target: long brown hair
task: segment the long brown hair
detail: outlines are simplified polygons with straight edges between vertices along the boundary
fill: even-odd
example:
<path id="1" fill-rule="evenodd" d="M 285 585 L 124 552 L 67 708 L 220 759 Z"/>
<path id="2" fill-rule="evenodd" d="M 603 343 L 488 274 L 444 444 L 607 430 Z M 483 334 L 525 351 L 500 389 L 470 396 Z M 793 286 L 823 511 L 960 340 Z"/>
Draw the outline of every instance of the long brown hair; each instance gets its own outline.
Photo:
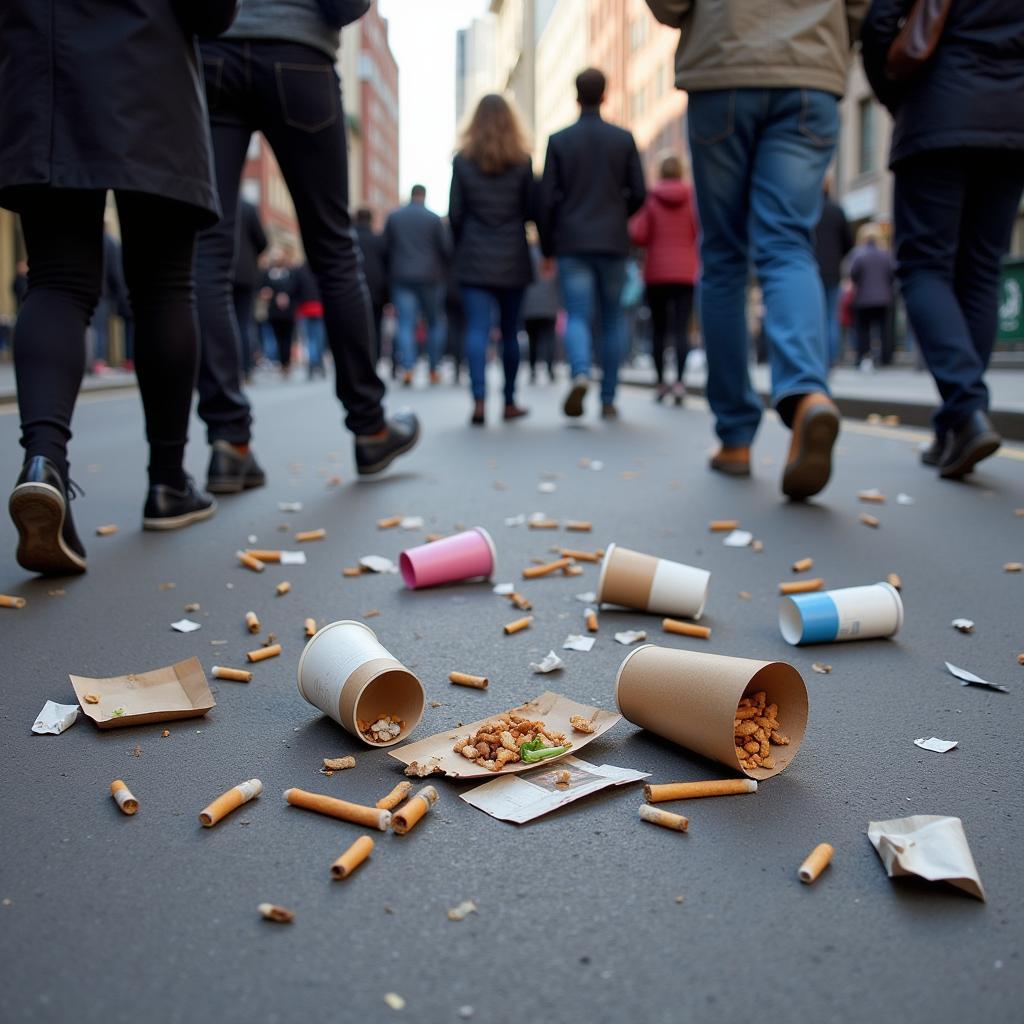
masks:
<path id="1" fill-rule="evenodd" d="M 492 93 L 484 96 L 479 102 L 469 123 L 462 136 L 460 150 L 461 155 L 477 164 L 485 174 L 499 174 L 511 167 L 525 162 L 529 156 L 529 149 L 517 116 L 512 107 L 502 95 Z"/>

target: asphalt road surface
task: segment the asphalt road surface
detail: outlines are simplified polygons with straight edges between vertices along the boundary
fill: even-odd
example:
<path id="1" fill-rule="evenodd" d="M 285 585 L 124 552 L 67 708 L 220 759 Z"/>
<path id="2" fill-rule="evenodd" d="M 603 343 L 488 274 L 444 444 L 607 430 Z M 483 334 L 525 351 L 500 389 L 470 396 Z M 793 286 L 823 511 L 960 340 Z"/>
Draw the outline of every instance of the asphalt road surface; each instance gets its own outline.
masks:
<path id="1" fill-rule="evenodd" d="M 761 428 L 752 481 L 725 480 L 704 469 L 712 432 L 704 407 L 658 408 L 644 390 L 622 394 L 620 424 L 586 420 L 570 428 L 557 412 L 562 387 L 525 388 L 529 420 L 470 431 L 466 394 L 450 386 L 391 395 L 419 411 L 426 428 L 421 447 L 378 482 L 359 483 L 329 384 L 264 380 L 254 388 L 256 448 L 270 476 L 267 488 L 222 501 L 214 520 L 168 536 L 141 533 L 145 457 L 137 396 L 84 399 L 76 414 L 71 473 L 87 492 L 73 507 L 90 556 L 87 576 L 57 581 L 27 579 L 14 562 L 14 529 L 0 520 L 0 592 L 28 597 L 23 611 L 0 610 L 3 666 L 0 695 L 0 1021 L 91 1022 L 485 1021 L 489 1024 L 708 1020 L 921 1021 L 1020 1020 L 1024 994 L 1021 772 L 1024 576 L 1001 569 L 1024 556 L 1024 454 L 1019 448 L 987 461 L 970 484 L 942 483 L 915 461 L 920 432 L 845 423 L 833 483 L 813 504 L 787 506 L 776 489 L 788 434 L 772 419 Z M 628 651 L 611 638 L 616 629 L 645 628 L 656 643 L 795 664 L 810 691 L 810 726 L 796 761 L 754 795 L 669 805 L 691 817 L 688 835 L 639 822 L 640 786 L 604 791 L 524 827 L 499 822 L 457 799 L 467 784 L 440 780 L 441 802 L 408 837 L 379 834 L 373 857 L 345 882 L 331 882 L 328 867 L 361 829 L 287 806 L 280 793 L 291 785 L 371 804 L 403 777 L 388 753 L 366 748 L 299 698 L 295 682 L 304 619 L 362 618 L 368 611 L 382 643 L 422 678 L 429 703 L 414 739 L 505 709 L 548 689 L 611 709 L 616 669 Z M 343 578 L 341 568 L 370 553 L 393 558 L 429 531 L 452 532 L 458 524 L 487 526 L 498 543 L 498 581 L 519 580 L 522 568 L 557 543 L 599 548 L 613 542 L 710 569 L 709 641 L 662 635 L 659 618 L 606 611 L 592 652 L 560 651 L 565 635 L 584 631 L 578 593 L 595 589 L 597 572 L 521 583 L 534 605 L 534 627 L 505 637 L 511 609 L 483 583 L 410 593 L 393 574 Z M 29 733 L 44 700 L 73 703 L 68 674 L 102 677 L 155 668 L 196 654 L 204 665 L 240 665 L 253 642 L 242 621 L 251 607 L 285 645 L 282 657 L 255 666 L 251 685 L 210 680 L 218 704 L 203 720 L 99 731 L 84 717 L 60 737 Z M 897 571 L 905 581 L 906 625 L 897 638 L 793 649 L 778 634 L 776 586 L 805 555 L 831 587 L 870 583 Z M 989 900 L 985 904 L 942 884 L 889 880 L 865 833 L 869 820 L 938 813 L 961 817 Z M 723 769 L 623 721 L 581 753 L 586 760 L 650 772 L 653 782 L 722 777 Z M 288 544 L 279 527 L 327 529 L 327 539 L 306 545 L 308 564 L 253 574 L 235 565 L 236 548 Z M 199 826 L 197 812 L 223 790 L 256 776 L 265 794 L 209 830 Z M 534 512 L 595 522 L 589 536 L 505 526 L 505 517 Z M 13 483 L 20 463 L 15 414 L 0 409 L 0 477 Z M 725 547 L 707 522 L 735 517 L 764 544 L 763 552 Z M 834 863 L 812 887 L 797 881 L 797 865 L 822 840 L 836 846 Z M 942 665 L 947 660 L 1010 688 L 1009 694 L 960 685 Z M 122 776 L 142 804 L 135 817 L 120 815 L 107 787 Z M 532 674 L 528 666 L 554 647 L 567 667 L 551 677 Z M 377 530 L 378 517 L 424 516 L 424 531 Z M 329 778 L 317 773 L 323 758 L 353 753 L 358 767 Z M 485 693 L 448 684 L 451 669 L 490 676 Z M 256 910 L 266 900 L 294 910 L 294 924 L 269 924 Z M 202 630 L 182 636 L 169 626 L 195 601 Z M 945 755 L 917 749 L 912 740 L 933 735 L 960 743 Z M 206 451 L 197 425 L 189 460 L 202 481 Z M 470 899 L 479 912 L 451 922 L 446 911 Z M 856 492 L 877 486 L 889 500 L 863 506 Z M 960 615 L 977 622 L 970 636 L 949 626 Z M 302 501 L 302 513 L 280 513 L 278 501 Z M 862 510 L 878 515 L 878 530 L 857 521 Z M 113 537 L 93 535 L 106 522 L 120 525 Z M 390 992 L 406 1001 L 399 1012 L 384 1002 Z M 274 596 L 283 577 L 293 592 Z"/>

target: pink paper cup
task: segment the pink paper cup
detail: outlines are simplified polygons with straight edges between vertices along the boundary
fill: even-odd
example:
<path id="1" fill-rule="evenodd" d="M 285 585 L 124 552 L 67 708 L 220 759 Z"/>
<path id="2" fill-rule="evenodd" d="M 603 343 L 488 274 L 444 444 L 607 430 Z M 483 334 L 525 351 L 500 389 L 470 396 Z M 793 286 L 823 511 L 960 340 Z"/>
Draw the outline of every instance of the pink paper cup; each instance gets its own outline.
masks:
<path id="1" fill-rule="evenodd" d="M 459 534 L 403 551 L 400 555 L 399 568 L 408 589 L 419 589 L 481 577 L 490 577 L 494 570 L 496 559 L 495 545 L 486 529 L 478 527 Z"/>

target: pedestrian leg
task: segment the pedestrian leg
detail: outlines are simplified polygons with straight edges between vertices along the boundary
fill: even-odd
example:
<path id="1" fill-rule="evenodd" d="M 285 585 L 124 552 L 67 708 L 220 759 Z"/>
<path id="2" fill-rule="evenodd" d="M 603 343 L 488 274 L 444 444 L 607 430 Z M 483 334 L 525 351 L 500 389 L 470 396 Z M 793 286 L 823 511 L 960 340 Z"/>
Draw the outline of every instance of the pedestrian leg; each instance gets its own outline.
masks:
<path id="1" fill-rule="evenodd" d="M 646 299 L 651 318 L 652 355 L 656 372 L 656 401 L 661 402 L 668 392 L 668 388 L 665 383 L 664 368 L 664 355 L 668 324 L 668 297 L 667 286 L 663 284 L 647 284 L 646 289 Z"/>
<path id="2" fill-rule="evenodd" d="M 516 405 L 516 385 L 521 356 L 519 338 L 520 311 L 524 294 L 524 289 L 519 288 L 499 289 L 496 294 L 498 302 L 502 345 L 502 357 L 504 376 L 505 420 L 514 419 L 524 415 L 526 411 Z"/>

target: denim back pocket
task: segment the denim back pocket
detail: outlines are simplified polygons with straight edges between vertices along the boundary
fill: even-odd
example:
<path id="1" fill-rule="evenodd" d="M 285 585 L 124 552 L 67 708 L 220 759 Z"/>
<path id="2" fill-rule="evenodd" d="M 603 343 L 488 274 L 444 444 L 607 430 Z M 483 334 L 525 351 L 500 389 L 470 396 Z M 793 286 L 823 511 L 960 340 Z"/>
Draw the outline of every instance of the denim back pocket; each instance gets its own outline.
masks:
<path id="1" fill-rule="evenodd" d="M 839 127 L 838 100 L 834 95 L 820 90 L 802 89 L 799 131 L 817 148 L 833 148 L 837 142 Z"/>
<path id="2" fill-rule="evenodd" d="M 711 90 L 690 95 L 687 116 L 689 120 L 690 135 L 699 145 L 709 146 L 723 141 L 733 134 L 735 127 L 736 94 L 735 90 Z"/>
<path id="3" fill-rule="evenodd" d="M 274 67 L 279 100 L 283 119 L 290 126 L 312 134 L 335 124 L 339 115 L 339 86 L 333 67 L 327 65 L 275 62 Z"/>

